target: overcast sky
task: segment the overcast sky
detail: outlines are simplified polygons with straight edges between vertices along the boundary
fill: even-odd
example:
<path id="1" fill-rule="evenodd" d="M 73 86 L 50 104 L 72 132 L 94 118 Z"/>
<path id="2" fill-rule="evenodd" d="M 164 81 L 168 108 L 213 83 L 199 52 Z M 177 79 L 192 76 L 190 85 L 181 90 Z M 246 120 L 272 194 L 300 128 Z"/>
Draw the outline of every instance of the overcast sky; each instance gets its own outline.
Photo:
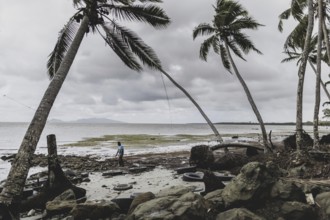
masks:
<path id="1" fill-rule="evenodd" d="M 164 77 L 170 105 L 168 104 L 160 73 L 145 68 L 143 72 L 137 73 L 127 68 L 105 44 L 100 36 L 89 34 L 84 40 L 63 86 L 50 114 L 50 119 L 73 120 L 84 118 L 104 118 L 135 123 L 180 123 L 205 122 L 194 105 Z M 0 0 L 0 121 L 30 121 L 49 83 L 46 68 L 47 57 L 55 45 L 58 33 L 74 11 L 72 0 L 12 0 L 8 1 Z M 162 6 L 171 19 L 171 25 L 165 30 L 156 30 L 144 24 L 133 23 L 129 25 L 146 43 L 154 49 L 162 62 L 164 69 L 193 96 L 213 122 L 244 121 L 257 121 L 237 78 L 225 71 L 219 57 L 211 52 L 207 63 L 199 59 L 199 47 L 204 38 L 192 39 L 192 29 L 202 22 L 211 23 L 214 12 L 212 5 L 216 0 L 164 0 Z M 236 59 L 238 68 L 250 89 L 264 121 L 269 122 L 278 122 L 295 121 L 296 92 L 297 84 L 297 63 L 280 63 L 285 56 L 282 52 L 283 44 L 288 32 L 293 26 L 293 22 L 284 24 L 285 33 L 281 33 L 277 30 L 278 16 L 281 12 L 289 7 L 289 2 L 285 0 L 268 1 L 262 0 L 246 0 L 240 2 L 258 22 L 264 24 L 259 30 L 247 33 L 263 55 L 259 55 L 253 52 L 246 56 L 247 62 Z M 312 71 L 308 67 L 304 95 L 304 121 L 312 120 L 313 116 L 315 78 Z M 326 100 L 322 92 L 322 103 Z M 327 73 L 322 78 L 327 81 Z"/>

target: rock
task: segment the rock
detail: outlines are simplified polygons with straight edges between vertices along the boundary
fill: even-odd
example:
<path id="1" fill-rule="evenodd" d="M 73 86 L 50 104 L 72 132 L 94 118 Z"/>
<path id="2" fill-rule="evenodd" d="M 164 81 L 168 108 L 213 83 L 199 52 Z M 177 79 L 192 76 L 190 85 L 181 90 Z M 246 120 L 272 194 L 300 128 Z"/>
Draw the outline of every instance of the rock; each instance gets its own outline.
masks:
<path id="1" fill-rule="evenodd" d="M 174 196 L 180 196 L 189 192 L 191 192 L 196 188 L 192 186 L 188 187 L 186 186 L 182 186 L 178 185 L 180 186 L 173 186 L 160 191 L 160 192 L 156 194 L 156 197 Z"/>
<path id="2" fill-rule="evenodd" d="M 262 203 L 264 199 L 270 197 L 270 192 L 271 188 L 278 178 L 273 170 L 268 169 L 265 165 L 258 162 L 252 162 L 247 164 L 241 169 L 240 174 L 233 179 L 223 190 L 222 195 L 226 208 L 231 207 L 245 205 L 258 205 L 258 203 Z"/>
<path id="3" fill-rule="evenodd" d="M 71 210 L 70 215 L 71 215 L 76 219 L 104 219 L 108 218 L 111 219 L 114 217 L 118 216 L 120 212 L 118 205 L 114 203 L 109 201 L 102 200 L 100 201 L 88 201 L 84 203 L 80 204 L 78 204 Z"/>
<path id="4" fill-rule="evenodd" d="M 316 196 L 315 200 L 318 205 L 319 205 L 321 210 L 322 210 L 323 214 L 327 216 L 327 218 L 330 218 L 330 192 L 325 192 L 323 193 L 322 193 Z"/>
<path id="5" fill-rule="evenodd" d="M 278 180 L 274 185 L 271 190 L 271 197 L 274 198 L 278 198 L 284 200 L 297 201 L 302 202 L 306 202 L 306 198 L 304 192 L 298 187 L 294 184 L 294 183 L 282 180 Z"/>
<path id="6" fill-rule="evenodd" d="M 288 201 L 283 204 L 281 208 L 281 213 L 282 213 L 284 218 L 286 219 L 295 220 L 307 220 L 316 219 L 316 216 L 311 206 L 308 205 L 300 202 L 292 201 Z"/>
<path id="7" fill-rule="evenodd" d="M 76 200 L 76 197 L 74 191 L 71 189 L 69 189 L 65 191 L 54 199 L 53 201 L 57 201 L 72 200 Z"/>
<path id="8" fill-rule="evenodd" d="M 214 217 L 219 213 L 224 211 L 225 209 L 225 203 L 223 199 L 222 198 L 222 193 L 223 189 L 219 189 L 211 192 L 204 196 L 204 200 L 205 198 L 208 204 L 209 208 L 209 210 L 208 211 L 210 216 L 214 216 Z"/>
<path id="9" fill-rule="evenodd" d="M 202 168 L 207 168 L 214 163 L 214 157 L 213 152 L 210 148 L 209 146 L 203 145 L 199 145 L 191 148 L 190 157 L 189 161 L 190 161 L 191 164 L 195 164 L 197 167 Z"/>
<path id="10" fill-rule="evenodd" d="M 208 207 L 205 199 L 201 196 L 191 192 L 189 192 L 179 197 L 171 196 L 167 196 L 153 199 L 142 204 L 138 205 L 132 214 L 128 216 L 127 220 L 141 220 L 176 219 L 184 220 L 199 219 L 206 219 Z"/>
<path id="11" fill-rule="evenodd" d="M 227 211 L 221 213 L 217 215 L 216 220 L 265 220 L 265 219 L 257 215 L 245 208 L 234 208 L 236 209 L 231 209 Z"/>
<path id="12" fill-rule="evenodd" d="M 205 186 L 205 190 L 203 194 L 206 194 L 212 191 L 219 189 L 223 189 L 225 186 L 221 180 L 211 171 L 205 170 L 204 172 L 203 181 Z"/>
<path id="13" fill-rule="evenodd" d="M 74 200 L 61 201 L 59 200 L 54 200 L 46 203 L 46 208 L 47 214 L 48 216 L 52 216 L 58 214 L 60 214 L 69 213 L 77 204 L 78 203 Z"/>
<path id="14" fill-rule="evenodd" d="M 137 206 L 145 202 L 146 202 L 155 198 L 155 195 L 154 194 L 150 192 L 145 192 L 147 193 L 143 193 L 136 196 L 133 200 L 129 209 L 128 214 L 130 214 L 134 211 Z"/>

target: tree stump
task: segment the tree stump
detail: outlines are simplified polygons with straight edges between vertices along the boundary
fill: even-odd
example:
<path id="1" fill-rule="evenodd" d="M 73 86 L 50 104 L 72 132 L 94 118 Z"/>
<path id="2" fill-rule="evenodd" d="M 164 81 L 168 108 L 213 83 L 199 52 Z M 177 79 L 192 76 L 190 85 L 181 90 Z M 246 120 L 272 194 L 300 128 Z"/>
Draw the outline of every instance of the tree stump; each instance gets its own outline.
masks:
<path id="1" fill-rule="evenodd" d="M 63 171 L 58 160 L 57 153 L 57 148 L 56 139 L 55 135 L 52 134 L 47 136 L 48 158 L 48 179 L 39 194 L 27 200 L 22 203 L 22 211 L 26 211 L 32 209 L 44 209 L 47 201 L 50 201 L 68 189 L 72 189 L 76 196 L 77 200 L 81 199 L 81 198 L 85 197 L 86 193 L 85 189 L 74 186 L 66 176 Z"/>

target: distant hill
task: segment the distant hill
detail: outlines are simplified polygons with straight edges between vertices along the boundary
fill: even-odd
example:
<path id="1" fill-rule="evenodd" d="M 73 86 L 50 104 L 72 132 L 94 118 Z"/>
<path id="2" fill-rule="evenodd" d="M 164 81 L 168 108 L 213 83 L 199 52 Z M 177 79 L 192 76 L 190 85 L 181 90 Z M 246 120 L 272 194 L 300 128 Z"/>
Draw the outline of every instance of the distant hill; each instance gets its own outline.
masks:
<path id="1" fill-rule="evenodd" d="M 53 119 L 49 120 L 49 122 L 54 123 L 92 123 L 101 124 L 118 123 L 124 123 L 126 122 L 118 121 L 114 120 L 105 118 L 86 118 L 84 119 L 80 119 L 72 121 L 64 121 L 57 119 Z"/>

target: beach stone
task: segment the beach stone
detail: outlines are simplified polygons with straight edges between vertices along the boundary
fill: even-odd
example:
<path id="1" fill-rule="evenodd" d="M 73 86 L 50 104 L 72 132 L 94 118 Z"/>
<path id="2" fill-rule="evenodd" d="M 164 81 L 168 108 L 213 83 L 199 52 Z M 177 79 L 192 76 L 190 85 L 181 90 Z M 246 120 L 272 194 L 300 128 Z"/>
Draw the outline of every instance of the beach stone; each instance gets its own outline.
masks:
<path id="1" fill-rule="evenodd" d="M 270 197 L 270 192 L 271 188 L 278 178 L 274 173 L 277 171 L 271 170 L 275 168 L 270 165 L 267 166 L 261 163 L 257 162 L 252 162 L 247 164 L 241 169 L 240 174 L 235 177 L 223 190 L 221 195 L 225 203 L 225 207 L 235 207 L 243 205 L 258 205 L 258 202 L 262 203 L 264 199 Z M 268 169 L 269 166 L 272 169 Z"/>
<path id="2" fill-rule="evenodd" d="M 295 220 L 307 220 L 316 219 L 316 216 L 311 206 L 308 205 L 300 202 L 292 201 L 288 201 L 284 203 L 281 208 L 281 213 L 282 213 L 284 218 L 286 219 Z"/>
<path id="3" fill-rule="evenodd" d="M 69 189 L 65 191 L 61 194 L 55 198 L 54 197 L 53 201 L 57 201 L 72 200 L 76 200 L 76 197 L 74 191 L 71 189 Z"/>
<path id="4" fill-rule="evenodd" d="M 220 190 L 216 190 L 209 193 L 204 196 L 204 200 L 205 198 L 208 204 L 209 208 L 209 210 L 208 211 L 210 216 L 214 216 L 214 218 L 219 213 L 225 210 L 225 203 L 222 197 L 222 195 L 223 189 L 218 189 Z"/>
<path id="5" fill-rule="evenodd" d="M 328 219 L 330 219 L 330 192 L 323 192 L 325 193 L 321 193 L 316 196 L 315 200 L 320 207 L 324 215 L 327 216 Z"/>
<path id="6" fill-rule="evenodd" d="M 150 192 L 145 192 L 147 193 L 143 193 L 136 196 L 133 200 L 129 209 L 128 214 L 130 214 L 134 211 L 137 206 L 145 202 L 146 202 L 155 198 L 155 195 L 154 194 Z"/>
<path id="7" fill-rule="evenodd" d="M 120 214 L 120 209 L 117 204 L 113 203 L 114 202 L 103 200 L 99 200 L 101 201 L 88 201 L 84 203 L 78 204 L 71 210 L 70 215 L 71 215 L 76 219 L 104 219 L 109 218 L 116 217 Z"/>
<path id="8" fill-rule="evenodd" d="M 189 192 L 191 192 L 196 188 L 192 186 L 185 186 L 179 185 L 177 186 L 173 186 L 166 188 L 162 190 L 156 194 L 156 197 L 175 196 L 180 196 Z"/>
<path id="9" fill-rule="evenodd" d="M 46 208 L 47 214 L 48 216 L 52 216 L 58 214 L 69 213 L 77 204 L 75 200 L 65 200 L 67 201 L 55 200 L 46 203 Z"/>
<path id="10" fill-rule="evenodd" d="M 221 213 L 217 215 L 216 220 L 267 220 L 257 215 L 245 208 L 235 208 Z"/>
<path id="11" fill-rule="evenodd" d="M 297 186 L 292 182 L 282 180 L 278 180 L 274 185 L 271 190 L 271 197 L 274 198 L 278 198 L 284 200 L 297 201 L 302 202 L 306 202 L 306 198 L 304 193 L 301 188 L 300 188 Z"/>
<path id="12" fill-rule="evenodd" d="M 141 204 L 138 206 L 136 208 L 132 214 L 128 216 L 127 220 L 143 220 L 176 219 L 184 220 L 199 219 L 206 219 L 208 207 L 205 199 L 201 196 L 191 192 L 189 192 L 179 197 L 171 196 L 162 197 L 151 200 Z"/>

